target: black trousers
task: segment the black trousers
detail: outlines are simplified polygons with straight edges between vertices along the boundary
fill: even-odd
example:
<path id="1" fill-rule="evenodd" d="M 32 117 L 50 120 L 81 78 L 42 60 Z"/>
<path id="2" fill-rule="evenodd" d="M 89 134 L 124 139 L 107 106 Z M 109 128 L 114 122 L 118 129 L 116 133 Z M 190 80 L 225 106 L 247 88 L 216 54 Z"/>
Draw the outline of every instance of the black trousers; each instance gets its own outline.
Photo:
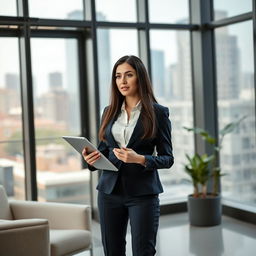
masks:
<path id="1" fill-rule="evenodd" d="M 119 191 L 109 195 L 99 191 L 98 196 L 98 204 L 100 216 L 101 233 L 105 256 L 125 256 L 126 239 L 125 241 L 127 229 L 128 220 L 130 220 L 132 241 L 132 248 L 133 256 L 153 256 L 156 252 L 155 248 L 156 242 L 156 237 L 159 223 L 160 209 L 158 195 L 133 196 L 129 196 L 119 190 Z"/>

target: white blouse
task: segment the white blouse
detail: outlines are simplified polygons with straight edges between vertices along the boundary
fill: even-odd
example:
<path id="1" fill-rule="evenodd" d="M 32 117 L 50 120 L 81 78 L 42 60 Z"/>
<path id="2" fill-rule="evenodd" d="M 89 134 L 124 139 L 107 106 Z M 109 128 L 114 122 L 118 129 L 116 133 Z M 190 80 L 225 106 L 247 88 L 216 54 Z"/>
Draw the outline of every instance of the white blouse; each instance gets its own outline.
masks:
<path id="1" fill-rule="evenodd" d="M 118 144 L 120 148 L 122 147 L 126 147 L 130 139 L 137 122 L 141 111 L 141 102 L 139 101 L 136 106 L 132 109 L 130 116 L 130 118 L 128 121 L 128 116 L 127 112 L 125 108 L 125 101 L 124 101 L 121 108 L 121 112 L 117 119 L 114 123 L 112 127 L 112 133 L 115 140 Z"/>

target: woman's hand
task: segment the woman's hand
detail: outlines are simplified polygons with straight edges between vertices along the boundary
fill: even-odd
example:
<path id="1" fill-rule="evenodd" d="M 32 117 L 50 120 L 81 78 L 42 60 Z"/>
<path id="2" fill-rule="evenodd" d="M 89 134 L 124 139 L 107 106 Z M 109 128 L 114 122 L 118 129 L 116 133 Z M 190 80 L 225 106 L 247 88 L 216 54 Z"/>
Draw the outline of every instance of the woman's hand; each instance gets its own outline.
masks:
<path id="1" fill-rule="evenodd" d="M 90 165 L 93 165 L 98 159 L 99 161 L 100 156 L 100 152 L 96 151 L 90 152 L 92 153 L 87 153 L 87 148 L 85 147 L 82 152 L 83 157 L 86 162 Z"/>
<path id="2" fill-rule="evenodd" d="M 130 148 L 126 148 L 122 147 L 121 149 L 119 148 L 114 148 L 113 151 L 116 157 L 120 160 L 126 163 L 135 163 L 143 165 L 145 165 L 145 157 L 142 155 L 138 154 L 133 150 Z"/>

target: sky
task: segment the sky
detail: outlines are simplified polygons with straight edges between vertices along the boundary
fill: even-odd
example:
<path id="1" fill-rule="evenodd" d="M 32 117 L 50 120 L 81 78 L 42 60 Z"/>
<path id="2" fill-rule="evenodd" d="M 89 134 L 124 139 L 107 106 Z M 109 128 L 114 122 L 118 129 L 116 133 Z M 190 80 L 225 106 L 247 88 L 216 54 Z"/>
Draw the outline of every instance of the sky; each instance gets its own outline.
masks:
<path id="1" fill-rule="evenodd" d="M 41 71 L 36 71 L 34 66 L 34 71 L 40 74 L 36 82 L 40 89 L 45 83 L 45 74 L 55 71 L 64 72 L 66 59 L 65 52 L 65 39 L 48 39 L 50 40 L 35 39 L 32 43 L 32 51 L 34 60 L 40 62 L 40 67 L 46 67 Z M 65 18 L 68 12 L 75 10 L 82 10 L 83 5 L 81 0 L 29 0 L 30 8 L 30 15 L 37 17 L 43 16 L 48 18 L 50 17 Z M 152 22 L 174 22 L 188 15 L 188 5 L 186 0 L 172 0 L 172 5 L 169 0 L 150 0 L 149 3 L 150 10 L 149 14 Z M 119 21 L 121 19 L 125 21 L 135 21 L 135 0 L 96 0 L 96 5 L 97 11 L 105 14 L 107 20 Z M 0 38 L 0 87 L 3 86 L 5 72 L 18 73 L 19 68 L 18 57 L 18 40 L 14 38 Z M 111 59 L 115 60 L 121 56 L 126 48 L 132 55 L 138 53 L 138 47 L 136 43 L 137 35 L 136 30 L 129 30 L 128 33 L 121 30 L 114 29 L 110 31 L 111 51 Z M 248 21 L 228 27 L 231 34 L 239 34 L 238 41 L 239 46 L 243 49 L 242 62 L 242 70 L 253 72 L 253 66 L 252 47 L 252 33 L 248 33 L 248 27 L 252 28 L 252 22 Z M 150 46 L 154 49 L 165 50 L 165 55 L 166 65 L 174 64 L 177 60 L 176 32 L 163 30 L 165 31 L 152 32 L 152 35 L 159 35 L 152 38 Z M 251 7 L 251 0 L 243 0 L 243 5 L 241 5 L 241 0 L 215 0 L 214 3 L 217 9 L 226 9 L 230 15 L 234 15 L 241 11 L 247 12 Z M 16 0 L 0 0 L 0 15 L 15 14 L 16 11 L 15 6 Z M 50 56 L 51 61 L 45 56 L 44 51 Z"/>

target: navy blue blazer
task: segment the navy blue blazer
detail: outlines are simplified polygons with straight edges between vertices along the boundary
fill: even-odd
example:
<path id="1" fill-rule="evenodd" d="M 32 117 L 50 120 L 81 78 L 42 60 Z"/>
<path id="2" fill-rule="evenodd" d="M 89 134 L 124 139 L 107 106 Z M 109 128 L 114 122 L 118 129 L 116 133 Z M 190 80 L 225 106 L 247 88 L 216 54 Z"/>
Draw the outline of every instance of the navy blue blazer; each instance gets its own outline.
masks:
<path id="1" fill-rule="evenodd" d="M 137 153 L 145 156 L 146 162 L 146 167 L 139 164 L 131 163 L 124 163 L 115 156 L 113 149 L 119 147 L 111 132 L 114 121 L 113 119 L 107 126 L 105 132 L 105 141 L 101 141 L 98 146 L 98 150 L 106 156 L 119 170 L 118 172 L 113 171 L 103 170 L 98 184 L 97 189 L 107 194 L 111 194 L 120 175 L 119 180 L 122 184 L 123 188 L 128 195 L 134 196 L 154 194 L 158 194 L 163 192 L 163 190 L 157 169 L 165 168 L 169 168 L 174 164 L 174 159 L 172 151 L 171 132 L 171 123 L 169 119 L 169 112 L 168 108 L 162 106 L 154 102 L 154 108 L 155 112 L 157 129 L 156 136 L 150 139 L 141 139 L 143 132 L 143 127 L 141 117 L 140 115 L 137 122 L 131 137 L 126 148 L 131 148 Z M 93 166 L 87 166 L 92 171 L 96 170 Z M 153 155 L 154 150 L 156 147 L 157 155 Z"/>

